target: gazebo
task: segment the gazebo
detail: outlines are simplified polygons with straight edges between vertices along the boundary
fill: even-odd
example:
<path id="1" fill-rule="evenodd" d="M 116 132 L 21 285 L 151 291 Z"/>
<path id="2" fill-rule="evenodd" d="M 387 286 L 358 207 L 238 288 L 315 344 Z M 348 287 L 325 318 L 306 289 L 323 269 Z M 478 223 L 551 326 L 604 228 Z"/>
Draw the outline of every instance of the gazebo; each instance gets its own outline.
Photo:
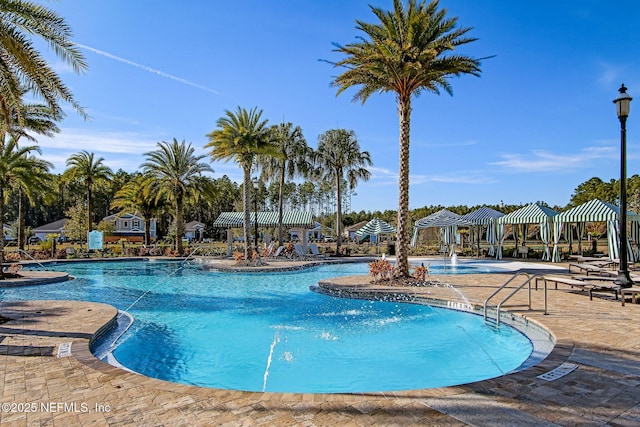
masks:
<path id="1" fill-rule="evenodd" d="M 487 229 L 486 236 L 486 242 L 490 245 L 487 254 L 489 256 L 494 256 L 495 252 L 494 246 L 497 242 L 496 232 L 497 228 L 497 220 L 504 215 L 503 213 L 486 206 L 464 215 L 460 218 L 469 221 L 476 225 L 477 235 L 477 241 L 478 257 L 480 253 L 481 230 L 484 225 Z"/>
<path id="2" fill-rule="evenodd" d="M 496 255 L 496 259 L 502 259 L 502 248 L 505 235 L 504 232 L 504 224 L 510 224 L 517 226 L 522 225 L 524 238 L 523 245 L 526 241 L 526 232 L 528 224 L 538 224 L 540 227 L 540 233 L 541 239 L 545 246 L 542 260 L 551 260 L 551 255 L 549 245 L 551 241 L 551 232 L 553 225 L 553 218 L 559 213 L 554 210 L 537 203 L 532 203 L 520 209 L 498 218 L 497 223 L 498 224 L 497 231 L 498 249 Z M 516 238 L 516 246 L 518 246 L 517 235 L 514 231 Z"/>
<path id="3" fill-rule="evenodd" d="M 315 225 L 312 215 L 308 212 L 283 212 L 283 226 L 292 229 L 302 230 L 303 248 L 306 252 L 308 245 L 308 233 L 305 231 L 314 229 Z M 243 228 L 244 224 L 244 212 L 222 212 L 213 224 L 214 228 L 227 228 L 227 255 L 231 257 L 232 253 L 233 237 L 231 231 L 234 228 Z M 257 222 L 257 227 L 277 227 L 279 224 L 279 217 L 278 212 L 250 212 L 251 227 L 255 227 Z"/>
<path id="4" fill-rule="evenodd" d="M 620 208 L 616 206 L 598 199 L 593 199 L 585 203 L 558 214 L 555 219 L 554 238 L 554 261 L 559 261 L 560 258 L 557 247 L 563 224 L 572 223 L 576 224 L 578 240 L 578 253 L 582 255 L 582 249 L 581 244 L 585 229 L 585 224 L 589 222 L 603 222 L 607 224 L 607 240 L 609 252 L 609 258 L 612 260 L 619 258 L 619 249 L 620 245 L 619 236 L 619 226 Z M 640 220 L 640 215 L 632 212 L 627 212 L 627 220 L 632 223 L 631 232 L 632 239 L 637 243 L 639 237 L 638 232 Z M 637 254 L 633 251 L 630 241 L 626 240 L 632 260 L 633 261 L 637 259 Z"/>
<path id="5" fill-rule="evenodd" d="M 474 224 L 472 222 L 464 219 L 459 215 L 449 211 L 446 208 L 418 220 L 414 225 L 414 230 L 411 244 L 416 247 L 417 241 L 417 237 L 419 229 L 424 229 L 432 227 L 439 227 L 439 241 L 444 244 L 449 255 L 452 256 L 455 249 L 455 236 L 458 226 L 470 226 Z"/>

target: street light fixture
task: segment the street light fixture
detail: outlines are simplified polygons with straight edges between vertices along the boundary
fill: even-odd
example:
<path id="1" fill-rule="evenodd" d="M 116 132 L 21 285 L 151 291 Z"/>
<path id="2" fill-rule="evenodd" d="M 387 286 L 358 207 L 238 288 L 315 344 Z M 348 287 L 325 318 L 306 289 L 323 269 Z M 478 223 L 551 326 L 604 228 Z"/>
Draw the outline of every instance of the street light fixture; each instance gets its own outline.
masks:
<path id="1" fill-rule="evenodd" d="M 621 127 L 621 149 L 620 178 L 620 268 L 617 277 L 614 282 L 622 288 L 632 287 L 633 282 L 629 275 L 628 266 L 627 231 L 627 202 L 626 179 L 626 121 L 629 114 L 630 104 L 632 97 L 626 93 L 627 88 L 622 84 L 619 90 L 619 94 L 613 102 L 616 104 L 616 108 Z"/>
<path id="2" fill-rule="evenodd" d="M 258 241 L 258 223 L 257 219 L 258 207 L 258 197 L 259 181 L 255 177 L 253 181 L 254 195 L 254 244 L 256 256 L 259 258 Z"/>

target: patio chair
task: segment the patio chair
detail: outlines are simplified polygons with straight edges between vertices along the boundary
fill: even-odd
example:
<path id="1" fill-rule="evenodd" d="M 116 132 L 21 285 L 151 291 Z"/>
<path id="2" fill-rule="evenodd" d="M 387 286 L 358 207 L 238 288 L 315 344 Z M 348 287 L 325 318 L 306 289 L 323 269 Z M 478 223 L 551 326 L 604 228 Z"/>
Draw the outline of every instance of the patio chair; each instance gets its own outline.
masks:
<path id="1" fill-rule="evenodd" d="M 310 245 L 311 255 L 316 258 L 325 258 L 329 255 L 321 253 L 320 252 L 318 247 L 315 243 L 311 243 Z"/>
<path id="2" fill-rule="evenodd" d="M 620 286 L 610 281 L 606 281 L 586 280 L 587 277 L 594 280 L 594 276 L 586 276 L 582 277 L 572 276 L 563 276 L 544 275 L 535 279 L 535 286 L 537 290 L 539 280 L 548 283 L 555 283 L 555 289 L 558 289 L 558 284 L 569 285 L 572 289 L 577 287 L 584 291 L 588 292 L 590 300 L 593 300 L 593 292 L 614 292 L 616 301 L 618 299 L 618 295 L 620 291 Z M 606 280 L 603 277 L 602 280 Z"/>
<path id="3" fill-rule="evenodd" d="M 282 255 L 281 255 L 284 249 L 284 246 L 279 246 L 272 254 L 268 256 L 269 259 L 274 260 L 280 257 L 281 259 L 282 257 Z"/>
<path id="4" fill-rule="evenodd" d="M 569 272 L 572 273 L 572 267 L 578 270 L 578 272 L 588 275 L 592 274 L 596 274 L 600 276 L 608 276 L 617 275 L 617 273 L 611 269 L 589 263 L 569 263 Z"/>
<path id="5" fill-rule="evenodd" d="M 309 257 L 311 256 L 306 253 L 305 252 L 302 247 L 301 244 L 297 243 L 295 244 L 294 245 L 294 252 L 296 256 L 304 260 L 312 259 Z"/>

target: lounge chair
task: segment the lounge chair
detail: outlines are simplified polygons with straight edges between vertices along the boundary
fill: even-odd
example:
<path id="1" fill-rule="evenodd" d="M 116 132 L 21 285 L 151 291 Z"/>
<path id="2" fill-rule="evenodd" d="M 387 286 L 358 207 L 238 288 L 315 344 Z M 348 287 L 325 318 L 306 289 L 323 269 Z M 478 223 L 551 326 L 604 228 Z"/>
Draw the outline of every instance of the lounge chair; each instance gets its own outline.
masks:
<path id="1" fill-rule="evenodd" d="M 284 249 L 284 246 L 280 246 L 268 257 L 271 259 L 275 259 L 279 257 L 281 257 L 281 255 Z"/>
<path id="2" fill-rule="evenodd" d="M 569 263 L 569 272 L 571 273 L 573 268 L 578 270 L 578 272 L 588 275 L 592 274 L 596 274 L 600 276 L 607 276 L 618 275 L 615 271 L 608 268 L 590 263 Z"/>
<path id="3" fill-rule="evenodd" d="M 305 260 L 312 259 L 309 257 L 311 256 L 306 253 L 305 252 L 302 247 L 301 244 L 297 243 L 294 246 L 294 251 L 295 255 Z"/>
<path id="4" fill-rule="evenodd" d="M 311 243 L 310 245 L 311 255 L 316 258 L 326 258 L 328 254 L 324 254 L 320 253 L 318 246 L 314 243 Z"/>
<path id="5" fill-rule="evenodd" d="M 620 286 L 610 281 L 590 280 L 586 280 L 586 277 L 590 279 L 594 279 L 594 276 L 586 276 L 584 278 L 573 276 L 558 276 L 546 275 L 536 278 L 536 282 L 535 285 L 537 290 L 538 281 L 544 281 L 546 284 L 550 282 L 555 284 L 555 289 L 557 289 L 559 284 L 570 286 L 572 289 L 576 287 L 588 292 L 591 301 L 592 301 L 594 292 L 614 292 L 616 301 L 618 299 L 618 295 L 620 291 Z"/>

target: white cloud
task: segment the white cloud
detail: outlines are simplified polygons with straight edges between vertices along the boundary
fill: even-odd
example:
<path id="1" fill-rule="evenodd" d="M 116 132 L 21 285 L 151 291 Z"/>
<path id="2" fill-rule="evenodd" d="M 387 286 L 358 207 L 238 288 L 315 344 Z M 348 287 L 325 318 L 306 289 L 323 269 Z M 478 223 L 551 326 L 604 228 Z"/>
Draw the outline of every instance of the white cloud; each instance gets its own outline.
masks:
<path id="1" fill-rule="evenodd" d="M 559 171 L 570 172 L 591 165 L 594 161 L 602 159 L 613 159 L 620 156 L 616 148 L 612 146 L 603 145 L 601 146 L 587 147 L 577 153 L 571 154 L 556 154 L 541 150 L 533 151 L 530 155 L 524 154 L 504 154 L 500 156 L 503 160 L 489 163 L 492 165 L 500 166 L 515 172 L 554 172 Z"/>
<path id="2" fill-rule="evenodd" d="M 410 174 L 410 185 L 417 185 L 429 182 L 449 183 L 460 184 L 486 184 L 496 182 L 496 180 L 482 172 L 468 171 L 453 171 L 446 174 L 433 175 L 415 174 Z M 385 168 L 375 167 L 368 168 L 372 173 L 372 180 L 376 180 L 380 184 L 393 184 L 397 185 L 398 179 L 398 173 Z"/>

